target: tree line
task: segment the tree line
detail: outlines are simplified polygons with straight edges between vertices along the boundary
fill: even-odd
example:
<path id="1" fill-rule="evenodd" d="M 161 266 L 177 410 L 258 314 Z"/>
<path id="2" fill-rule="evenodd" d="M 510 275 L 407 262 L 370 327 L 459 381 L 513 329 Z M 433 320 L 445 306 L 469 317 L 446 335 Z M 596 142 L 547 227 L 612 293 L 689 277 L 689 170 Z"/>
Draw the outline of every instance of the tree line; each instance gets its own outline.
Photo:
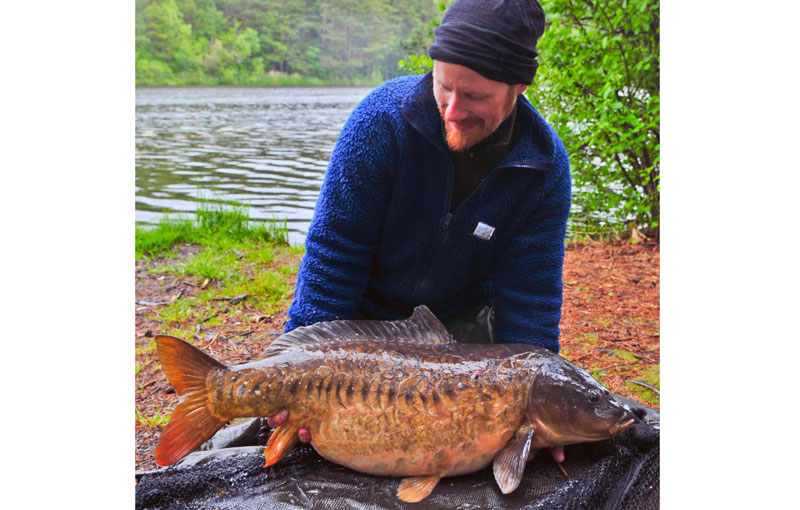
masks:
<path id="1" fill-rule="evenodd" d="M 433 19 L 439 16 L 435 0 L 136 0 L 136 85 L 249 84 L 294 83 L 344 83 L 378 83 L 399 74 L 397 62 L 407 54 L 421 52 Z"/>

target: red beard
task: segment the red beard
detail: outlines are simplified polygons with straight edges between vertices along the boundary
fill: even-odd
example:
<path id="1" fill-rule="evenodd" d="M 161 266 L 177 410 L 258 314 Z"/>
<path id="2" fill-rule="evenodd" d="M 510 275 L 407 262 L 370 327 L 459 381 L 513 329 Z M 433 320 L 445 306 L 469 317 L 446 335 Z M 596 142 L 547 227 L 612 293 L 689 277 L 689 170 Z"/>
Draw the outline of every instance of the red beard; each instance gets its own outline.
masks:
<path id="1" fill-rule="evenodd" d="M 470 129 L 464 132 L 451 127 L 445 119 L 445 107 L 439 107 L 440 114 L 445 124 L 446 141 L 451 150 L 456 151 L 462 151 L 478 143 L 491 133 L 482 133 L 486 129 L 480 127 L 483 122 L 480 118 L 468 118 L 461 124 L 474 125 L 479 127 Z"/>

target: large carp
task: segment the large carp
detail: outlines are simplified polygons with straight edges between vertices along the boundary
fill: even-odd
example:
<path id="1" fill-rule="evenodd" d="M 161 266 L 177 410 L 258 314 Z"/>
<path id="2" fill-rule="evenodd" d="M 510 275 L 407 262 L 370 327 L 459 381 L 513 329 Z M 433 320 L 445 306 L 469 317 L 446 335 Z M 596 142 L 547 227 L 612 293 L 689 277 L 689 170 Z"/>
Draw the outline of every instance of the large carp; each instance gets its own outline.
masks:
<path id="1" fill-rule="evenodd" d="M 409 319 L 398 321 L 335 321 L 299 328 L 274 340 L 260 361 L 227 367 L 179 338 L 156 336 L 160 361 L 171 384 L 182 398 L 161 436 L 155 454 L 158 465 L 173 464 L 201 444 L 232 418 L 271 416 L 286 408 L 290 419 L 273 432 L 265 448 L 266 466 L 275 463 L 295 444 L 300 427 L 310 430 L 313 448 L 326 459 L 364 473 L 403 477 L 397 496 L 407 502 L 417 502 L 428 496 L 441 478 L 473 472 L 493 463 L 494 476 L 504 494 L 517 489 L 531 449 L 608 439 L 634 421 L 631 413 L 616 402 L 611 393 L 584 371 L 545 348 L 524 344 L 464 344 L 455 342 L 435 316 L 425 307 L 420 305 Z"/>

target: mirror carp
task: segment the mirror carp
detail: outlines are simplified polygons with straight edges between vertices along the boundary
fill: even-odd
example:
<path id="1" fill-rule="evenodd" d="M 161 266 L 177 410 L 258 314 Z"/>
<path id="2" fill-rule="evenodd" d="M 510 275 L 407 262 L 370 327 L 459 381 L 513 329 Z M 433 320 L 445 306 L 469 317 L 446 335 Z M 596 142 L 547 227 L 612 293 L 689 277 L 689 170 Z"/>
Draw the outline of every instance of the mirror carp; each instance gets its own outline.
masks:
<path id="1" fill-rule="evenodd" d="M 156 336 L 159 358 L 169 381 L 181 398 L 154 451 L 157 464 L 164 466 L 176 463 L 234 418 L 271 416 L 283 409 L 289 410 L 289 420 L 274 430 L 265 448 L 266 467 L 275 463 L 295 445 L 300 427 L 311 431 L 312 445 L 321 456 L 333 462 L 364 473 L 402 478 L 397 497 L 406 502 L 419 502 L 430 494 L 441 478 L 474 472 L 492 464 L 495 478 L 503 494 L 517 489 L 531 450 L 610 438 L 633 422 L 633 414 L 618 403 L 610 392 L 584 371 L 546 348 L 525 344 L 465 344 L 457 343 L 425 305 L 417 307 L 409 319 L 394 321 L 334 321 L 298 328 L 276 339 L 266 350 L 264 360 L 227 367 L 185 341 L 169 336 Z"/>

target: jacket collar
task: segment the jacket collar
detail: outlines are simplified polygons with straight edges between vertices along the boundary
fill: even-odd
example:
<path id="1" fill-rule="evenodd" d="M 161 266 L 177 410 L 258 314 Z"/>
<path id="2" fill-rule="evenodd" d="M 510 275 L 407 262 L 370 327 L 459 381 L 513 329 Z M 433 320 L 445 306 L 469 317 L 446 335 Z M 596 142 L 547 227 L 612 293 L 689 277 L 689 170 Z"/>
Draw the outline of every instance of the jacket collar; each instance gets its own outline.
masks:
<path id="1" fill-rule="evenodd" d="M 544 122 L 524 95 L 517 97 L 517 120 L 520 130 L 519 142 L 511 150 L 500 166 L 544 170 L 549 169 L 553 159 L 554 149 L 548 126 Z M 435 100 L 432 87 L 432 72 L 428 72 L 415 84 L 404 98 L 400 107 L 404 119 L 436 147 L 447 153 L 446 143 L 442 134 L 441 119 Z"/>

